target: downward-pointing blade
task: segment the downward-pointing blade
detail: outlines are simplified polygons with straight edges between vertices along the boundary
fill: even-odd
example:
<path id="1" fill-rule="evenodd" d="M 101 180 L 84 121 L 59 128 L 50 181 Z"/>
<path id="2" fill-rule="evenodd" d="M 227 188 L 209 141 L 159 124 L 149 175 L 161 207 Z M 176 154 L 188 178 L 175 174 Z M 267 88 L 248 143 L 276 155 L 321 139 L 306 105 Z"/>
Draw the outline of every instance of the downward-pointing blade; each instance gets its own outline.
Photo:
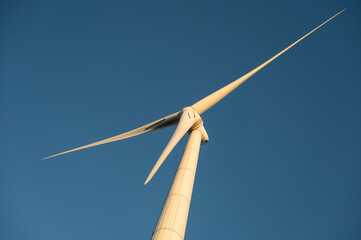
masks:
<path id="1" fill-rule="evenodd" d="M 149 132 L 174 125 L 178 122 L 179 118 L 179 112 L 172 114 L 163 118 L 138 128 L 122 134 L 109 138 L 90 144 L 70 150 L 53 155 L 42 159 L 43 160 L 60 155 L 72 152 L 79 150 L 96 146 L 128 138 Z"/>
<path id="2" fill-rule="evenodd" d="M 144 185 L 148 183 L 157 171 L 166 158 L 180 140 L 188 131 L 194 124 L 195 123 L 195 119 L 194 112 L 190 110 L 183 110 L 182 114 L 179 121 L 178 125 L 173 135 L 164 150 L 154 166 L 146 180 L 144 184 Z"/>
<path id="3" fill-rule="evenodd" d="M 199 114 L 201 114 L 206 111 L 234 90 L 240 85 L 260 70 L 266 66 L 285 52 L 312 33 L 332 19 L 347 9 L 344 9 L 311 31 L 295 42 L 277 54 L 276 55 L 245 75 L 215 92 L 204 98 L 193 105 L 192 106 L 193 109 Z"/>

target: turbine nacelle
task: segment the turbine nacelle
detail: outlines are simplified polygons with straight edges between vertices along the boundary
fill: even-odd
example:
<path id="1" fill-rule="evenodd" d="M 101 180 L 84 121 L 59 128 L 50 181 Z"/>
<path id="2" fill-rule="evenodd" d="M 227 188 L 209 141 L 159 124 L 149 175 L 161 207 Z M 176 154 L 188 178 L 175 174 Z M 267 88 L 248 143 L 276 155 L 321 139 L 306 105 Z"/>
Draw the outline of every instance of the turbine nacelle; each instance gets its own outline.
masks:
<path id="1" fill-rule="evenodd" d="M 196 130 L 200 131 L 202 135 L 201 136 L 201 145 L 203 145 L 209 142 L 209 138 L 207 133 L 204 127 L 204 125 L 200 125 Z"/>

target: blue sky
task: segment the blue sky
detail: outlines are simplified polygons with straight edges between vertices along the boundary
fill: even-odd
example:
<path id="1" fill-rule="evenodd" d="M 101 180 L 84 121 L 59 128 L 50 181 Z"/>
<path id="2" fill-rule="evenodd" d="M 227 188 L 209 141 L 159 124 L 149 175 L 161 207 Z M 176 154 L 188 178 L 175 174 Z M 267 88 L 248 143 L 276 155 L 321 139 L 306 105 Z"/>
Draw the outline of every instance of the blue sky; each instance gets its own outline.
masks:
<path id="1" fill-rule="evenodd" d="M 187 239 L 360 239 L 361 205 L 361 107 L 361 4 L 357 1 L 196 1 L 177 3 L 150 1 L 4 1 L 0 8 L 0 239 L 147 239 L 151 236 L 187 139 L 180 142 L 148 185 L 143 187 L 144 181 L 172 134 L 172 128 L 42 161 L 43 157 L 122 133 L 182 109 L 248 72 L 339 11 L 347 7 L 346 11 L 254 76 L 233 93 L 202 115 L 211 142 L 201 148 L 186 235 Z"/>

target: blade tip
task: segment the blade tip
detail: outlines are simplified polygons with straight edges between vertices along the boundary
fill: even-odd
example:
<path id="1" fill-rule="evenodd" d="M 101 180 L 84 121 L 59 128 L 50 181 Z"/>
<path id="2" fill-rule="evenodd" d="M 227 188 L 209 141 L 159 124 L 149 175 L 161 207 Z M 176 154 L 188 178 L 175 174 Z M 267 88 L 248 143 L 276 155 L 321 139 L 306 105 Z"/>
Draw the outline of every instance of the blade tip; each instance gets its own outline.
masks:
<path id="1" fill-rule="evenodd" d="M 148 177 L 144 183 L 145 186 L 150 180 Z"/>

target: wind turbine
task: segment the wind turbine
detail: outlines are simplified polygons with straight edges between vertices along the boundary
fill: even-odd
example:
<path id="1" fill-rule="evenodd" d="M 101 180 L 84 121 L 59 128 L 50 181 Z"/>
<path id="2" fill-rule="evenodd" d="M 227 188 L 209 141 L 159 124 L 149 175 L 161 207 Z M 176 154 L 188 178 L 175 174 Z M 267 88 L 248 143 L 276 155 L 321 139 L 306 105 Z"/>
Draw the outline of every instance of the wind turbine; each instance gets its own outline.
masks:
<path id="1" fill-rule="evenodd" d="M 128 138 L 178 124 L 174 133 L 147 178 L 144 184 L 148 183 L 157 171 L 166 158 L 176 145 L 187 132 L 189 133 L 189 138 L 175 176 L 154 231 L 152 235 L 152 239 L 157 240 L 173 240 L 184 239 L 191 198 L 195 176 L 200 146 L 209 141 L 208 135 L 203 125 L 203 119 L 199 116 L 213 106 L 252 76 L 292 47 L 332 19 L 347 9 L 344 9 L 330 18 L 289 46 L 265 62 L 248 73 L 215 92 L 202 99 L 191 106 L 184 108 L 180 111 L 138 128 L 122 134 L 80 147 L 53 155 L 42 159 L 42 160 L 83 149 Z"/>

